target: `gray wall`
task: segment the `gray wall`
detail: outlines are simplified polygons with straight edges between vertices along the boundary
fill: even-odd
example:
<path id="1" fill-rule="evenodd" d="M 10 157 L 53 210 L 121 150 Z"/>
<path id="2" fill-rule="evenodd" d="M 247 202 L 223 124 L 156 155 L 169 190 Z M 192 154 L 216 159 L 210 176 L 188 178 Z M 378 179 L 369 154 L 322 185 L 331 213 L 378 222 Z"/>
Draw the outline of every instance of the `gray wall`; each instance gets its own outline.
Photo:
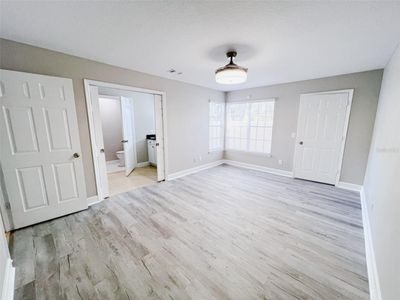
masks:
<path id="1" fill-rule="evenodd" d="M 102 127 L 104 146 L 105 154 L 106 161 L 117 160 L 116 152 L 122 150 L 123 148 L 121 141 L 123 138 L 122 133 L 122 129 L 121 106 L 120 99 L 116 98 L 104 98 L 100 95 L 99 101 L 99 105 L 100 115 Z"/>
<path id="2" fill-rule="evenodd" d="M 225 93 L 193 85 L 150 75 L 64 54 L 7 40 L 0 39 L 0 68 L 11 70 L 71 78 L 73 81 L 79 129 L 87 192 L 89 197 L 97 194 L 95 183 L 93 163 L 89 139 L 88 122 L 83 82 L 84 78 L 162 91 L 166 92 L 167 98 L 167 129 L 169 154 L 167 158 L 169 168 L 167 172 L 172 173 L 214 161 L 222 158 L 222 153 L 208 153 L 208 99 L 213 99 L 219 101 L 224 101 Z"/>
<path id="3" fill-rule="evenodd" d="M 252 154 L 230 151 L 225 151 L 225 158 L 282 170 L 292 171 L 295 139 L 291 137 L 291 133 L 296 133 L 300 94 L 304 93 L 335 90 L 352 88 L 355 90 L 349 124 L 349 128 L 346 142 L 340 181 L 356 184 L 362 184 L 366 166 L 379 94 L 382 76 L 382 70 L 371 71 L 337 76 L 291 83 L 275 85 L 230 92 L 227 93 L 227 101 L 238 101 L 248 99 L 263 99 L 276 97 L 272 145 L 272 156 L 268 157 L 264 155 Z M 283 164 L 279 165 L 277 160 L 282 160 Z"/>
<path id="4" fill-rule="evenodd" d="M 373 136 L 364 184 L 364 189 L 370 224 L 373 244 L 382 294 L 382 299 L 389 300 L 395 300 L 400 299 L 400 47 L 399 47 L 384 71 L 381 91 Z"/>

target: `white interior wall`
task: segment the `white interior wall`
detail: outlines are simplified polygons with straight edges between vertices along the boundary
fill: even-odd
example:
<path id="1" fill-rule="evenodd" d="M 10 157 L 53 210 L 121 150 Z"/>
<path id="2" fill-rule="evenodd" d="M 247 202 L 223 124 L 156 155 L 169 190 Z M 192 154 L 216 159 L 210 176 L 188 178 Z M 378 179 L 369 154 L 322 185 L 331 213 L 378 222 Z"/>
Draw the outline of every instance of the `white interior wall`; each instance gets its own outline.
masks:
<path id="1" fill-rule="evenodd" d="M 116 152 L 122 150 L 123 146 L 121 142 L 123 138 L 122 133 L 121 105 L 119 98 L 103 97 L 99 99 L 99 103 L 100 117 L 102 125 L 105 155 L 106 161 L 117 160 Z"/>
<path id="2" fill-rule="evenodd" d="M 148 156 L 146 135 L 155 133 L 155 114 L 154 95 L 150 94 L 142 93 L 133 93 L 134 107 L 134 120 L 137 158 L 138 163 L 144 162 L 148 162 Z"/>
<path id="3" fill-rule="evenodd" d="M 395 300 L 400 299 L 400 135 L 399 131 L 400 127 L 400 46 L 388 64 L 384 71 L 374 130 L 364 184 L 364 192 L 368 213 L 377 270 L 383 300 Z"/>

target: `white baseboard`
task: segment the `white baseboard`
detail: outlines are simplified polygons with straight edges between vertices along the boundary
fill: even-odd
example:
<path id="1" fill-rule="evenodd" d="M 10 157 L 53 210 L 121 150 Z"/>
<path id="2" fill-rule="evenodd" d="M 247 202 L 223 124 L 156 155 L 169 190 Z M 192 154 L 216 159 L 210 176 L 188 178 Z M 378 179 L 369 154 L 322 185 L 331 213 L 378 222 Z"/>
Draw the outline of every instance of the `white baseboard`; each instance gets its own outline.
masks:
<path id="1" fill-rule="evenodd" d="M 361 192 L 362 186 L 360 185 L 344 182 L 338 182 L 338 184 L 336 184 L 336 187 L 343 189 L 359 192 Z"/>
<path id="2" fill-rule="evenodd" d="M 382 297 L 380 287 L 379 280 L 374 251 L 371 230 L 368 213 L 367 202 L 363 186 L 360 191 L 360 196 L 362 208 L 362 215 L 364 234 L 366 254 L 366 258 L 368 274 L 369 287 L 370 299 L 373 300 L 382 300 Z"/>
<path id="3" fill-rule="evenodd" d="M 226 164 L 238 167 L 265 172 L 277 175 L 288 177 L 293 177 L 293 172 L 272 168 L 256 165 L 237 161 L 229 160 L 223 160 L 223 163 Z"/>
<path id="4" fill-rule="evenodd" d="M 193 174 L 203 170 L 218 166 L 218 165 L 225 164 L 243 168 L 255 170 L 269 173 L 282 176 L 289 177 L 293 177 L 293 172 L 260 166 L 241 162 L 230 160 L 226 160 L 222 159 L 224 160 L 219 160 L 214 162 L 205 164 L 200 166 L 177 172 L 168 175 L 166 180 L 172 180 L 183 177 L 187 175 Z"/>
<path id="5" fill-rule="evenodd" d="M 87 202 L 88 206 L 90 206 L 101 202 L 104 200 L 99 200 L 99 199 L 98 195 L 94 195 L 96 196 L 92 196 L 88 198 L 87 197 Z"/>
<path id="6" fill-rule="evenodd" d="M 1 300 L 12 300 L 14 297 L 14 291 L 15 273 L 15 269 L 12 265 L 12 260 L 8 257 L 6 264 L 6 268 L 4 278 L 2 296 Z"/>
<path id="7" fill-rule="evenodd" d="M 139 168 L 149 166 L 150 164 L 148 161 L 147 162 L 143 162 L 137 163 L 137 167 Z"/>
<path id="8" fill-rule="evenodd" d="M 186 176 L 192 174 L 196 173 L 200 171 L 215 167 L 224 163 L 223 160 L 219 160 L 214 162 L 203 164 L 203 165 L 192 168 L 177 172 L 169 174 L 167 177 L 167 181 L 172 180 Z"/>

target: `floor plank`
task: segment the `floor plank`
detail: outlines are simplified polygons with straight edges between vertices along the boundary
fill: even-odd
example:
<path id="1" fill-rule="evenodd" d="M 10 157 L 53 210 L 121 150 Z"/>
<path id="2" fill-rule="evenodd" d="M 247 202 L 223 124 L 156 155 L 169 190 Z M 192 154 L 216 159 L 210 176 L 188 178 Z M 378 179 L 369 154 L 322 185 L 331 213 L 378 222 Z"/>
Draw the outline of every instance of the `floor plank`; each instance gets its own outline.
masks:
<path id="1" fill-rule="evenodd" d="M 141 188 L 115 196 L 84 211 L 20 230 L 13 234 L 11 250 L 16 268 L 16 299 L 352 299 L 369 299 L 360 202 L 358 194 L 327 185 L 299 180 L 224 165 L 172 181 Z"/>

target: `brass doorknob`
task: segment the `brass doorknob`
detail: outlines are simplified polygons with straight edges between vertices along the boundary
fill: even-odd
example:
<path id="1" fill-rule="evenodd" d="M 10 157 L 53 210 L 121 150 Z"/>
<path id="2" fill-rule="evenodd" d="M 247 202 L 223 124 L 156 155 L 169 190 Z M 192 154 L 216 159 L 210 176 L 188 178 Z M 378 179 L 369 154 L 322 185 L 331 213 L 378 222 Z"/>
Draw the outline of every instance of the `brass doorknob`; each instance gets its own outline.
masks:
<path id="1" fill-rule="evenodd" d="M 78 158 L 81 156 L 77 153 L 74 153 L 73 156 L 74 158 Z"/>

